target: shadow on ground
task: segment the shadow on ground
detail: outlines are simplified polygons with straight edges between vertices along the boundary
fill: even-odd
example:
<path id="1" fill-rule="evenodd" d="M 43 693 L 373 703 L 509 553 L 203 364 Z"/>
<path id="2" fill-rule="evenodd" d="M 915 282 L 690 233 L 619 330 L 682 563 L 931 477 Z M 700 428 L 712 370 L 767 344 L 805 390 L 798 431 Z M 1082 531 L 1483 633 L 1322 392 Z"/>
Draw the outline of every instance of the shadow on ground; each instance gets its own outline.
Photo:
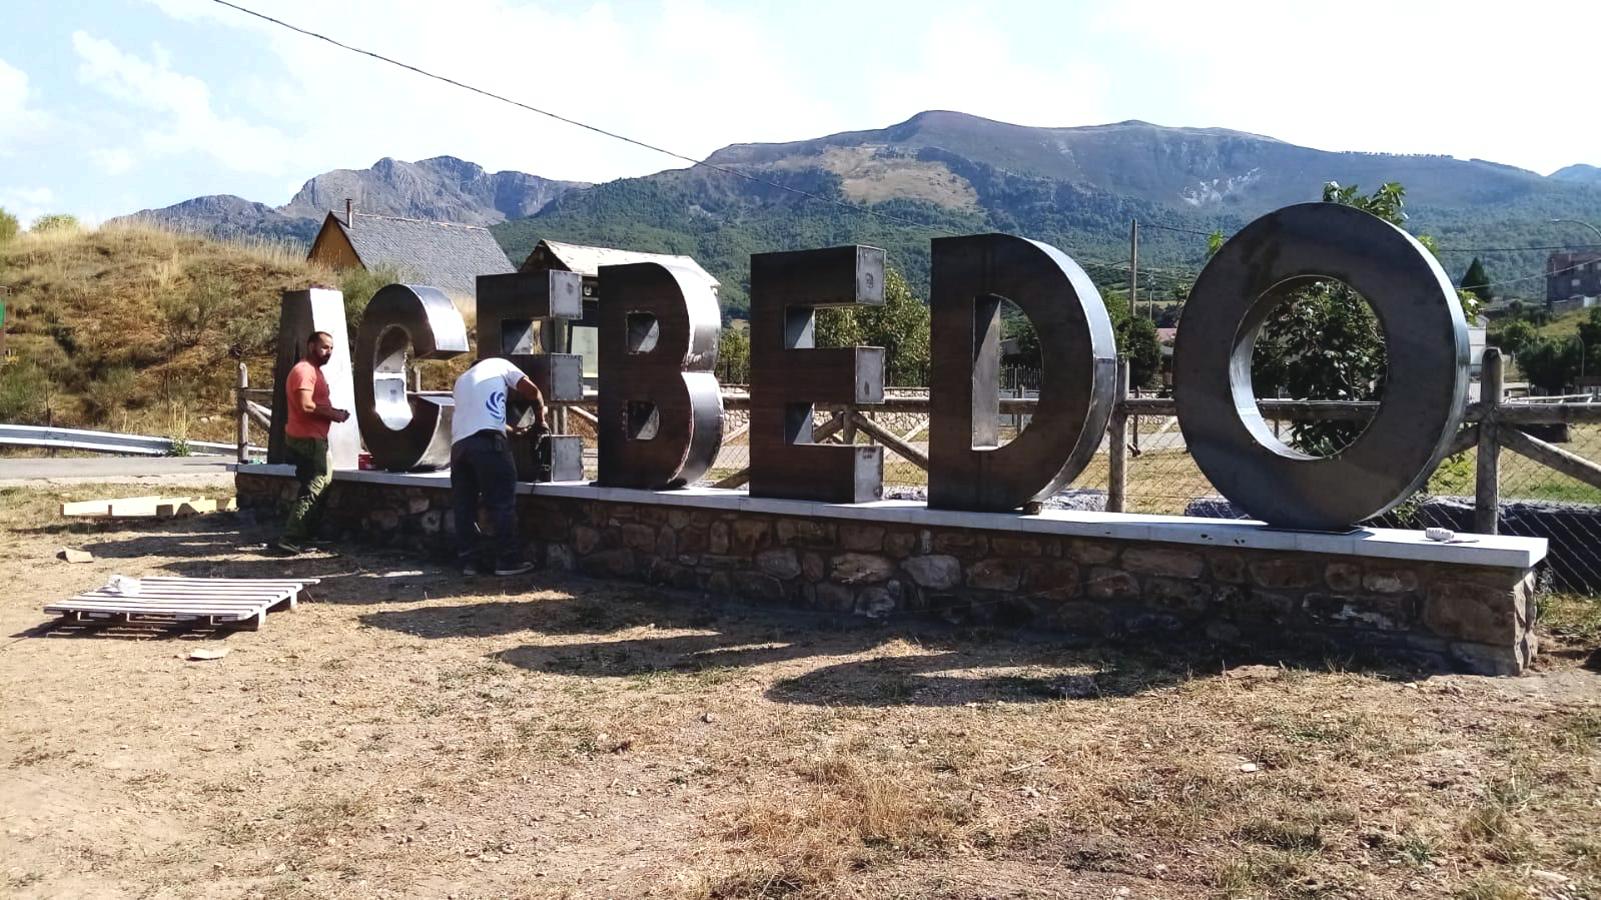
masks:
<path id="1" fill-rule="evenodd" d="M 84 639 L 146 641 L 154 640 L 205 641 L 224 640 L 236 630 L 225 626 L 216 626 L 186 622 L 130 622 L 107 619 L 92 619 L 81 621 L 72 621 L 65 619 L 53 619 L 26 630 L 9 636 L 14 639 L 46 638 L 51 639 Z"/>
<path id="2" fill-rule="evenodd" d="M 713 685 L 748 677 L 774 677 L 763 693 L 773 701 L 796 704 L 867 706 L 947 706 L 1000 701 L 1023 703 L 1138 695 L 1196 678 L 1214 677 L 1234 666 L 1263 663 L 1320 671 L 1355 668 L 1354 662 L 1244 655 L 1199 645 L 1165 645 L 1157 649 L 1091 643 L 1071 635 L 948 626 L 926 621 L 879 623 L 822 614 L 714 602 L 699 596 L 559 577 L 548 582 L 549 595 L 534 599 L 377 611 L 361 616 L 362 623 L 428 639 L 477 638 L 521 634 L 591 638 L 581 642 L 532 642 L 491 654 L 494 658 L 527 670 L 586 678 L 640 679 L 677 676 Z M 1388 666 L 1358 667 L 1382 677 L 1407 680 L 1428 673 Z M 754 673 L 767 665 L 779 668 L 775 673 Z M 636 636 L 641 629 L 666 633 Z"/>

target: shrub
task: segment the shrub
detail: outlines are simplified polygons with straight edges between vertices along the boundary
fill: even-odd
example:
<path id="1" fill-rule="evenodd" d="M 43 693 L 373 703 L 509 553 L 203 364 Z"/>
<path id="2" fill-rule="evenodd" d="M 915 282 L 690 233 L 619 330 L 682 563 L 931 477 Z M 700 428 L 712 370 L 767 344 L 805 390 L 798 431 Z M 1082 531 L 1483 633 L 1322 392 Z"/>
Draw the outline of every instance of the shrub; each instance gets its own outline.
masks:
<path id="1" fill-rule="evenodd" d="M 0 368 L 0 422 L 11 424 L 42 424 L 45 419 L 51 391 L 49 374 L 34 361 L 25 359 Z"/>
<path id="2" fill-rule="evenodd" d="M 122 365 L 110 368 L 89 384 L 84 400 L 85 410 L 92 422 L 104 422 L 112 413 L 127 408 L 134 396 L 137 388 L 137 374 L 131 366 Z"/>
<path id="3" fill-rule="evenodd" d="M 35 233 L 45 233 L 55 231 L 77 231 L 80 226 L 75 216 L 63 213 L 57 213 L 43 215 L 35 219 L 30 230 Z"/>
<path id="4" fill-rule="evenodd" d="M 355 336 L 360 325 L 363 312 L 371 299 L 380 289 L 390 284 L 403 282 L 406 277 L 397 269 L 385 266 L 371 270 L 357 269 L 346 270 L 340 274 L 339 287 L 343 296 L 350 342 L 354 344 Z"/>
<path id="5" fill-rule="evenodd" d="M 161 317 L 162 333 L 174 351 L 198 345 L 237 290 L 229 279 L 213 276 L 195 278 L 188 290 L 181 294 L 165 294 L 157 301 L 158 311 Z"/>

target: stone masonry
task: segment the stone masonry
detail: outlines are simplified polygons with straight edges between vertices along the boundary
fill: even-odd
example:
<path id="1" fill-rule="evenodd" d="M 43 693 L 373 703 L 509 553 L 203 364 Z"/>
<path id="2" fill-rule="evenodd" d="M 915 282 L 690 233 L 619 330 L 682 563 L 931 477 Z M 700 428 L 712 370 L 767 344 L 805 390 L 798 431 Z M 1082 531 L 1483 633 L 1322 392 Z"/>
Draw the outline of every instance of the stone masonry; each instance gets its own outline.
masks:
<path id="1" fill-rule="evenodd" d="M 1042 627 L 1115 640 L 1208 639 L 1262 653 L 1324 651 L 1417 660 L 1438 667 L 1493 674 L 1522 672 L 1535 654 L 1533 571 L 1355 557 L 871 522 L 522 494 L 518 516 L 530 553 L 553 568 L 873 618 L 916 614 L 957 622 Z M 364 542 L 410 548 L 430 556 L 448 552 L 451 514 L 448 489 L 339 481 L 331 485 L 324 528 Z M 292 478 L 241 472 L 237 478 L 239 506 L 265 513 L 286 507 L 297 488 Z"/>

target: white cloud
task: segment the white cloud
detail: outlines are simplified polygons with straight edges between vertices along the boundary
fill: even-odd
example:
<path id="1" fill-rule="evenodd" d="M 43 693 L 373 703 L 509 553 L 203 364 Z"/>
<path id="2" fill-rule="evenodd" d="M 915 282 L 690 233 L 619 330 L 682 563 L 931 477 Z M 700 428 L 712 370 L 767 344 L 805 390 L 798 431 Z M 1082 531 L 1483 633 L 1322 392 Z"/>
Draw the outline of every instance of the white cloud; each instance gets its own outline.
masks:
<path id="1" fill-rule="evenodd" d="M 39 215 L 60 211 L 53 208 L 55 193 L 49 187 L 18 187 L 16 188 L 0 188 L 0 207 L 16 217 L 23 228 L 27 228 Z"/>
<path id="2" fill-rule="evenodd" d="M 110 147 L 106 148 L 93 148 L 88 151 L 89 158 L 104 173 L 112 176 L 124 174 L 132 170 L 136 161 L 134 155 L 127 148 L 119 147 Z"/>
<path id="3" fill-rule="evenodd" d="M 167 53 L 158 47 L 153 62 L 123 51 L 110 42 L 78 30 L 71 39 L 80 61 L 79 80 L 117 100 L 156 113 L 156 120 L 141 135 L 146 151 L 160 155 L 201 154 L 230 169 L 261 174 L 284 174 L 301 156 L 294 143 L 275 128 L 258 125 L 234 116 L 219 115 L 212 107 L 210 89 L 200 79 L 171 70 Z M 104 151 L 103 159 L 115 165 L 132 160 L 113 149 Z"/>
<path id="4" fill-rule="evenodd" d="M 905 67 L 906 58 L 899 54 L 886 58 L 898 68 L 883 73 L 872 90 L 876 100 L 875 120 L 885 126 L 923 110 L 942 109 L 964 112 L 1015 124 L 1035 126 L 1062 126 L 1098 123 L 1105 120 L 1104 96 L 1110 76 L 1096 64 L 1071 58 L 1035 59 L 1022 55 L 992 18 L 975 9 L 952 9 L 926 18 L 927 24 L 914 42 L 913 65 Z"/>
<path id="5" fill-rule="evenodd" d="M 29 76 L 0 58 L 0 155 L 5 155 L 26 144 L 35 143 L 46 138 L 54 123 L 50 115 L 33 107 Z"/>
<path id="6" fill-rule="evenodd" d="M 1578 4 L 1549 0 L 1523 0 L 1515 10 L 1485 1 L 1396 3 L 1391 0 L 1343 0 L 1339 3 L 1285 3 L 1278 0 L 1241 0 L 1224 8 L 1181 0 L 1151 0 L 1103 8 L 1097 24 L 1145 48 L 1147 57 L 1162 60 L 1154 70 L 1192 120 L 1178 124 L 1215 125 L 1253 131 L 1325 149 L 1441 153 L 1484 158 L 1547 171 L 1594 154 L 1601 143 L 1601 120 L 1574 103 L 1592 82 L 1584 43 L 1601 31 L 1601 4 Z"/>
<path id="7" fill-rule="evenodd" d="M 502 0 L 462 0 L 447 7 L 422 0 L 394 0 L 377 16 L 370 7 L 313 0 L 285 0 L 271 10 L 277 17 L 496 93 L 699 158 L 732 141 L 800 139 L 838 128 L 840 112 L 812 91 L 802 69 L 817 63 L 809 48 L 791 47 L 754 13 L 716 8 L 701 0 L 666 0 L 658 6 L 631 7 L 624 17 L 606 3 L 529 5 Z M 245 74 L 234 88 L 246 105 L 271 109 L 281 131 L 316 149 L 304 176 L 335 166 L 360 168 L 385 155 L 411 160 L 449 153 L 495 169 L 516 169 L 549 177 L 598 180 L 683 166 L 683 162 L 446 85 L 209 4 L 185 0 L 148 0 L 170 16 L 258 33 L 282 67 L 277 72 Z"/>

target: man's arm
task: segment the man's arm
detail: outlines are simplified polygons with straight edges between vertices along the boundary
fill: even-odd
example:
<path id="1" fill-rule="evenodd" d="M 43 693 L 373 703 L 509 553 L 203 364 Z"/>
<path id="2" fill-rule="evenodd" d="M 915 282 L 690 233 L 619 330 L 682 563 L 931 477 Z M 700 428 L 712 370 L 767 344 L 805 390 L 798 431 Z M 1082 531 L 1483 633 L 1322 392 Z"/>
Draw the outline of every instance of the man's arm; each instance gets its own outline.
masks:
<path id="1" fill-rule="evenodd" d="M 298 388 L 295 392 L 297 405 L 304 413 L 333 422 L 345 422 L 350 414 L 346 411 L 337 409 L 327 405 L 318 405 L 313 400 L 313 388 L 308 386 Z"/>
<path id="2" fill-rule="evenodd" d="M 533 406 L 538 420 L 541 424 L 545 424 L 548 410 L 541 391 L 532 381 L 525 376 L 519 379 L 513 388 L 518 395 Z"/>

